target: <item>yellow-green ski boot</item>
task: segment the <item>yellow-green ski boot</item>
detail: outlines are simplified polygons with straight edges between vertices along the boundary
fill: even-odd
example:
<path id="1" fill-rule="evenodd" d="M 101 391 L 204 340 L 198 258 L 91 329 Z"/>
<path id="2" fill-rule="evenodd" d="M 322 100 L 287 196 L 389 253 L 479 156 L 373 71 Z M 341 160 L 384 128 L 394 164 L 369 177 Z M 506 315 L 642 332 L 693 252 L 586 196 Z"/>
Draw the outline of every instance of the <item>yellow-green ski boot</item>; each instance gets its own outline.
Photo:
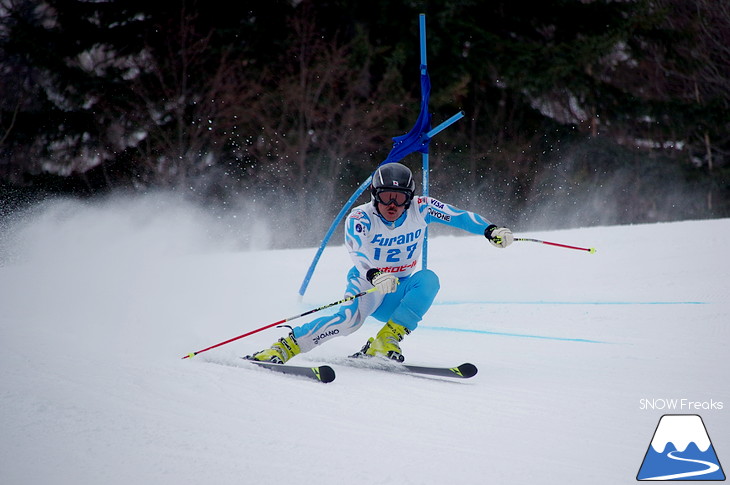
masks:
<path id="1" fill-rule="evenodd" d="M 377 334 L 375 338 L 370 338 L 360 351 L 351 356 L 356 358 L 363 357 L 373 357 L 377 356 L 384 357 L 400 362 L 405 360 L 399 345 L 403 338 L 411 332 L 405 327 L 395 323 L 392 321 L 388 321 Z"/>
<path id="2" fill-rule="evenodd" d="M 300 349 L 292 333 L 288 337 L 282 338 L 277 341 L 269 348 L 245 357 L 246 359 L 253 360 L 271 362 L 279 364 L 283 364 L 296 355 L 300 353 Z"/>

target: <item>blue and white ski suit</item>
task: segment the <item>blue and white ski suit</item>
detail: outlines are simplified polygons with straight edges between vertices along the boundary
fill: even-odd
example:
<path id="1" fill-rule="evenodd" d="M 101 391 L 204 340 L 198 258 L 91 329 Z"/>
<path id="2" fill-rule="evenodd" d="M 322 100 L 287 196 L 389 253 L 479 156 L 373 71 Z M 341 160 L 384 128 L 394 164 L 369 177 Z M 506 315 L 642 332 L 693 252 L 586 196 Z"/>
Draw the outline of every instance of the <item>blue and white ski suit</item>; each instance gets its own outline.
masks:
<path id="1" fill-rule="evenodd" d="M 341 306 L 335 314 L 318 318 L 304 325 L 293 328 L 293 332 L 302 352 L 306 352 L 334 337 L 349 335 L 358 329 L 369 315 L 382 322 L 390 320 L 413 331 L 430 307 L 439 289 L 438 276 L 431 270 L 415 270 L 422 251 L 425 229 L 430 222 L 437 222 L 461 229 L 471 233 L 483 235 L 484 231 L 491 223 L 478 214 L 456 208 L 431 197 L 415 196 L 409 208 L 395 222 L 389 222 L 382 218 L 372 203 L 367 203 L 354 208 L 346 219 L 345 228 L 345 244 L 355 265 L 348 273 L 345 296 L 352 296 L 373 287 L 365 276 L 368 270 L 374 268 L 395 274 L 400 280 L 396 292 L 384 295 L 378 292 L 369 293 Z"/>

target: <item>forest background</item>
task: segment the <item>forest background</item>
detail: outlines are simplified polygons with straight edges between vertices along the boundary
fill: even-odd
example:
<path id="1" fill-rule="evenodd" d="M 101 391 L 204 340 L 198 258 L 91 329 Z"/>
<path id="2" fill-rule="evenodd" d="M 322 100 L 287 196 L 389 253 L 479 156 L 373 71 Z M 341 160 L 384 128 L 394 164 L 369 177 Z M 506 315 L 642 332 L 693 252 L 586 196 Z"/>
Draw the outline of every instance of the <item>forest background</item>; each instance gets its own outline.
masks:
<path id="1" fill-rule="evenodd" d="M 118 193 L 173 192 L 217 213 L 225 226 L 245 225 L 247 215 L 271 219 L 284 231 L 270 242 L 279 247 L 316 244 L 344 202 L 388 154 L 394 137 L 409 131 L 418 114 L 420 96 L 418 14 L 426 13 L 428 68 L 433 87 L 430 105 L 434 126 L 462 109 L 466 116 L 430 142 L 431 195 L 519 230 L 730 217 L 730 2 L 711 0 L 460 0 L 406 1 L 160 0 L 0 0 L 0 222 L 39 200 L 61 196 L 92 200 Z M 420 178 L 420 156 L 404 160 Z"/>

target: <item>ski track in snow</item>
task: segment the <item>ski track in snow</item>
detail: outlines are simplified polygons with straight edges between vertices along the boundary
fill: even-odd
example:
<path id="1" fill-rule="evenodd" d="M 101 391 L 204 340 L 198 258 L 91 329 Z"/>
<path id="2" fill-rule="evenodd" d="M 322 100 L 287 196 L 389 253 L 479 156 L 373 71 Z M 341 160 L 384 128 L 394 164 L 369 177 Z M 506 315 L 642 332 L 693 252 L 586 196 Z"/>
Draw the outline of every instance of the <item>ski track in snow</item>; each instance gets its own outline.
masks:
<path id="1" fill-rule="evenodd" d="M 520 241 L 501 251 L 477 236 L 431 236 L 428 266 L 440 275 L 442 290 L 419 329 L 402 342 L 408 363 L 430 365 L 476 364 L 480 373 L 467 381 L 425 378 L 336 365 L 337 380 L 326 385 L 250 367 L 238 357 L 268 346 L 287 329 L 271 329 L 182 361 L 184 355 L 286 317 L 341 298 L 349 262 L 343 246 L 327 247 L 302 304 L 297 302 L 297 291 L 315 249 L 238 251 L 206 237 L 206 216 L 181 209 L 142 210 L 144 205 L 112 204 L 99 208 L 72 207 L 59 218 L 52 209 L 7 230 L 5 247 L 20 259 L 0 266 L 0 464 L 0 484 L 107 484 L 204 482 L 208 483 L 397 484 L 496 483 L 523 484 L 632 484 L 660 415 L 678 410 L 640 410 L 640 398 L 673 398 L 730 403 L 725 369 L 728 365 L 730 268 L 726 247 L 730 234 L 729 219 L 527 233 L 519 235 L 598 248 L 596 255 Z M 356 334 L 335 340 L 291 362 L 302 365 L 336 361 L 358 350 L 380 325 L 370 320 Z M 703 417 L 721 462 L 730 452 L 729 410 L 684 410 Z"/>

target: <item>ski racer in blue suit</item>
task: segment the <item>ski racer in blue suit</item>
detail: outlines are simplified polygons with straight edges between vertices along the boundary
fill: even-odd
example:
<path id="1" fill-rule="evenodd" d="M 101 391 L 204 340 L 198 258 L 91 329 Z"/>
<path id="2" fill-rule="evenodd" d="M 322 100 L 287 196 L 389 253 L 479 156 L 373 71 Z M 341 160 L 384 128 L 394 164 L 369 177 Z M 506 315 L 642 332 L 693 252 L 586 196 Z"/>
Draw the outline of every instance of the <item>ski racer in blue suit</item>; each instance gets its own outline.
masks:
<path id="1" fill-rule="evenodd" d="M 432 304 L 440 288 L 438 276 L 430 269 L 416 270 L 422 250 L 426 226 L 432 222 L 439 222 L 475 234 L 484 235 L 494 247 L 505 248 L 513 242 L 513 234 L 509 229 L 497 226 L 478 214 L 456 208 L 431 197 L 415 196 L 415 183 L 410 169 L 400 163 L 388 163 L 379 167 L 373 175 L 371 190 L 371 202 L 358 206 L 351 211 L 345 222 L 345 244 L 354 263 L 347 276 L 346 298 L 376 286 L 379 291 L 368 293 L 340 307 L 336 313 L 318 318 L 294 328 L 288 336 L 277 341 L 269 348 L 247 357 L 254 360 L 284 363 L 297 354 L 309 351 L 335 337 L 349 335 L 361 327 L 368 316 L 386 323 L 353 357 L 380 356 L 402 362 L 404 358 L 399 343 L 415 329 Z"/>

